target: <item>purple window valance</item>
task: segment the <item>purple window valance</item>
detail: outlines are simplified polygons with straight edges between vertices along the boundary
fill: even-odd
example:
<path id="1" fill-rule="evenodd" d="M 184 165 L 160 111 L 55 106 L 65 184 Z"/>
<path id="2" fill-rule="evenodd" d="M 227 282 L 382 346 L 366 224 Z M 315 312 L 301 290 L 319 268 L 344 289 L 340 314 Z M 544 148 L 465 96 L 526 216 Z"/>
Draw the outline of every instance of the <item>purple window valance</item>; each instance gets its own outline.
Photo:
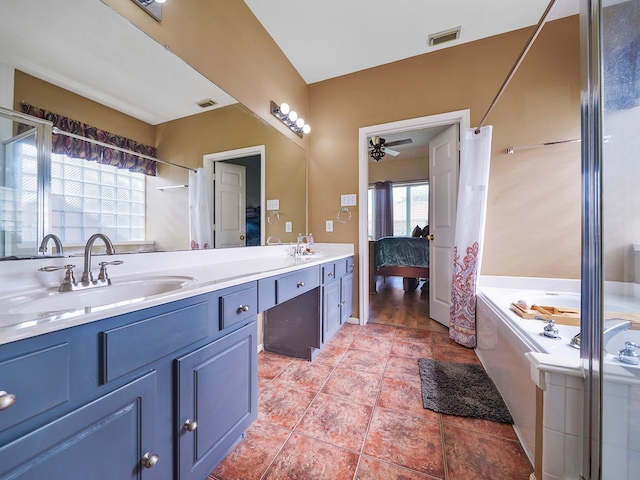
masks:
<path id="1" fill-rule="evenodd" d="M 157 171 L 157 162 L 86 141 L 72 138 L 61 134 L 52 134 L 52 153 L 65 155 L 69 157 L 83 159 L 113 166 L 134 172 L 143 173 L 147 175 L 155 176 Z M 157 148 L 138 143 L 133 140 L 101 130 L 97 128 L 27 104 L 22 104 L 22 111 L 29 115 L 51 121 L 59 130 L 75 134 L 148 156 L 157 157 Z"/>

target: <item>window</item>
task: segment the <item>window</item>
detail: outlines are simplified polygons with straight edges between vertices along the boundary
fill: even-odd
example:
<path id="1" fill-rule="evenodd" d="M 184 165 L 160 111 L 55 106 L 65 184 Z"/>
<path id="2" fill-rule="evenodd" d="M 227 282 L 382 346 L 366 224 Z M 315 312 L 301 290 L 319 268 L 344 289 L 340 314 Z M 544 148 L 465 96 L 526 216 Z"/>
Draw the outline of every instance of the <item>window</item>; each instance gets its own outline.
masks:
<path id="1" fill-rule="evenodd" d="M 63 242 L 74 243 L 82 243 L 95 233 L 104 233 L 114 241 L 138 241 L 145 240 L 145 175 L 91 161 L 52 154 L 51 159 L 50 194 L 50 232 L 56 234 Z M 23 211 L 27 211 L 36 206 L 37 186 L 39 182 L 36 155 L 34 146 L 25 144 L 22 150 L 22 195 Z M 27 222 L 22 225 L 22 242 L 38 242 L 36 223 Z"/>
<path id="2" fill-rule="evenodd" d="M 51 230 L 64 242 L 84 242 L 94 233 L 104 233 L 114 241 L 145 241 L 145 175 L 91 161 L 53 154 L 51 168 Z"/>
<path id="3" fill-rule="evenodd" d="M 394 184 L 392 189 L 393 201 L 392 205 L 394 226 L 393 231 L 393 236 L 410 236 L 415 226 L 425 227 L 429 222 L 429 184 L 425 181 L 418 182 L 405 182 Z M 375 212 L 375 188 L 371 185 L 368 189 L 368 239 L 374 240 Z"/>
<path id="4" fill-rule="evenodd" d="M 429 209 L 429 187 L 428 183 L 413 183 L 409 184 L 394 184 L 393 189 L 393 208 L 394 230 L 394 236 L 410 236 L 414 227 L 417 225 L 421 227 L 428 225 Z"/>

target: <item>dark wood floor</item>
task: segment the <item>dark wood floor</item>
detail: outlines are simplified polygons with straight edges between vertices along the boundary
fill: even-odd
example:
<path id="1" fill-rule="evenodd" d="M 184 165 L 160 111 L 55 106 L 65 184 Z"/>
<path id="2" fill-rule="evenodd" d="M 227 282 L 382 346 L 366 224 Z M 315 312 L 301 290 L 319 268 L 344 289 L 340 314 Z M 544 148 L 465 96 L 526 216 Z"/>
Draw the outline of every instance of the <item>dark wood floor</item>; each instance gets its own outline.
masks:
<path id="1" fill-rule="evenodd" d="M 379 281 L 377 294 L 369 295 L 369 322 L 388 325 L 401 326 L 433 331 L 445 332 L 449 330 L 429 317 L 429 293 L 427 288 L 421 289 L 424 282 L 415 290 L 407 292 L 403 291 L 403 282 L 401 277 L 387 277 L 384 283 Z"/>

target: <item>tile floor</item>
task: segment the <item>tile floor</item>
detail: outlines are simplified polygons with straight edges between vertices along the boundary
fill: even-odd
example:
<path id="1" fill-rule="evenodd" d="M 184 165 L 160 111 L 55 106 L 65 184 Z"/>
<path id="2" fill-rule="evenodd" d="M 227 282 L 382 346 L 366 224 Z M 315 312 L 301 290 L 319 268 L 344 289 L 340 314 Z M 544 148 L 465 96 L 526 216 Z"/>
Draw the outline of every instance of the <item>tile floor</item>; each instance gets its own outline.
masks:
<path id="1" fill-rule="evenodd" d="M 423 330 L 370 323 L 363 327 L 346 323 L 313 363 L 265 352 L 259 352 L 259 418 L 249 429 L 246 437 L 209 476 L 209 480 L 307 479 L 312 480 L 435 479 L 458 480 L 467 479 L 528 480 L 532 468 L 511 426 L 482 420 L 443 415 L 423 409 L 417 361 L 420 357 L 463 362 L 479 362 L 473 350 L 462 347 L 449 340 L 447 332 Z"/>

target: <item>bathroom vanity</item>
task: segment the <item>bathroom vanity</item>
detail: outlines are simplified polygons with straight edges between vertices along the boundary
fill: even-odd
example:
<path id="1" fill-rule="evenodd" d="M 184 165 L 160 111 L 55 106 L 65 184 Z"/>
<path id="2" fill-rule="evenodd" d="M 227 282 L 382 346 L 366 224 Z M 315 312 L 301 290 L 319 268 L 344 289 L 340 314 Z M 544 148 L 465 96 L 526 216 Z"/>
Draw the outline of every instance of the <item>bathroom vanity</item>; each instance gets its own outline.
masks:
<path id="1" fill-rule="evenodd" d="M 8 297 L 0 300 L 6 307 L 0 315 L 0 479 L 82 478 L 101 479 L 204 479 L 245 434 L 250 424 L 257 418 L 257 391 L 258 313 L 264 312 L 264 348 L 280 324 L 296 323 L 299 331 L 309 332 L 310 337 L 290 337 L 290 350 L 281 352 L 311 359 L 351 315 L 353 292 L 353 246 L 328 246 L 322 256 L 298 259 L 285 256 L 281 247 L 258 247 L 250 249 L 118 256 L 129 268 L 111 272 L 114 286 L 129 279 L 192 277 L 184 286 L 138 299 L 133 293 L 136 283 L 131 283 L 131 300 L 78 309 L 38 312 L 39 297 L 25 304 Z M 12 262 L 8 269 L 32 267 L 33 262 Z M 51 277 L 35 276 L 22 282 L 51 281 Z M 53 286 L 46 286 L 50 297 L 60 295 Z"/>

